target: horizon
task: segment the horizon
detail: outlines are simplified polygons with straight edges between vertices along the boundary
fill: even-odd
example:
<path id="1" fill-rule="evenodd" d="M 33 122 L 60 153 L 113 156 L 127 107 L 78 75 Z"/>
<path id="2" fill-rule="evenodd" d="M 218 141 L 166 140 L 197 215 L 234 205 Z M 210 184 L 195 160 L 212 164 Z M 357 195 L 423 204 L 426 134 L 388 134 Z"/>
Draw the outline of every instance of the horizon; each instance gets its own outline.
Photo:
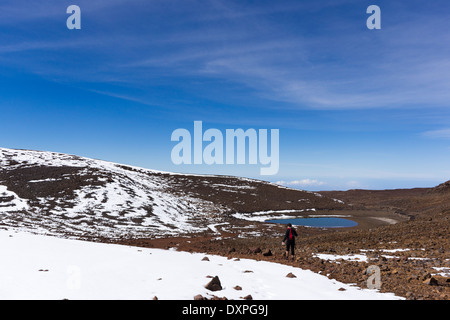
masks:
<path id="1" fill-rule="evenodd" d="M 156 170 L 189 174 L 227 175 L 262 180 L 301 190 L 316 191 L 362 189 L 375 190 L 430 188 L 450 180 L 450 33 L 448 27 L 450 3 L 442 0 L 424 3 L 420 1 L 371 1 L 341 0 L 300 1 L 286 0 L 276 2 L 228 1 L 130 1 L 44 0 L 34 4 L 24 0 L 4 0 L 0 6 L 0 108 L 3 120 L 0 129 L 0 147 L 58 152 Z M 175 165 L 171 159 L 171 151 L 175 144 L 170 138 L 175 129 L 184 128 L 193 132 L 194 121 L 202 121 L 205 129 L 279 130 L 279 172 L 272 176 L 260 175 L 260 166 L 251 164 Z M 371 31 L 366 24 L 370 4 L 381 7 L 381 29 Z M 81 28 L 69 30 L 65 23 L 71 15 L 65 11 L 71 4 L 81 7 Z"/>
<path id="2" fill-rule="evenodd" d="M 66 155 L 75 156 L 96 161 L 102 161 L 123 166 L 133 167 L 145 170 L 153 171 L 171 174 L 177 174 L 189 176 L 189 175 L 208 176 L 229 177 L 236 178 L 253 179 L 259 181 L 270 183 L 283 187 L 303 191 L 313 192 L 336 191 L 346 191 L 359 190 L 378 191 L 389 190 L 412 189 L 416 189 L 423 188 L 427 189 L 432 188 L 450 181 L 450 180 L 444 181 L 436 185 L 429 187 L 422 187 L 400 188 L 376 189 L 363 189 L 359 188 L 343 189 L 314 189 L 300 188 L 296 187 L 297 183 L 294 183 L 287 187 L 282 181 L 275 181 L 265 180 L 262 178 L 252 178 L 244 176 L 235 176 L 223 174 L 201 174 L 180 172 L 168 171 L 160 171 L 150 168 L 135 166 L 124 163 L 118 163 L 111 161 L 103 159 L 92 158 L 84 157 L 79 155 L 60 153 Z M 0 146 L 0 149 L 3 149 L 17 151 L 45 152 L 52 153 L 59 153 L 47 150 L 39 150 L 21 149 L 5 148 Z M 309 184 L 306 181 L 305 184 Z"/>

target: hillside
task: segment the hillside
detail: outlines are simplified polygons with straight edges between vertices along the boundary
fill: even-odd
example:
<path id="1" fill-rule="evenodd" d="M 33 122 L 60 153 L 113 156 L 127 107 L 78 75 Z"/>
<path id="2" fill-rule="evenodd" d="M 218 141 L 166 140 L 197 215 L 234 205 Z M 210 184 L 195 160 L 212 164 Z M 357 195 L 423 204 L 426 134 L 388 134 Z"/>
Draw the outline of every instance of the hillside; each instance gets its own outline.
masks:
<path id="1" fill-rule="evenodd" d="M 388 190 L 359 190 L 337 191 L 328 191 L 320 192 L 323 196 L 337 198 L 356 208 L 386 209 L 405 214 L 415 218 L 425 216 L 437 214 L 444 212 L 450 212 L 450 180 L 435 187 L 431 188 L 398 189 Z"/>
<path id="2" fill-rule="evenodd" d="M 437 186 L 431 190 L 429 191 L 432 193 L 437 193 L 446 194 L 450 193 L 450 180 L 449 180 Z"/>
<path id="3" fill-rule="evenodd" d="M 382 292 L 391 292 L 409 299 L 448 299 L 450 287 L 448 280 L 449 268 L 449 256 L 450 200 L 447 182 L 433 188 L 386 190 L 364 190 L 332 191 L 316 193 L 286 188 L 269 182 L 229 176 L 193 175 L 163 172 L 59 153 L 38 151 L 5 149 L 0 148 L 0 229 L 26 231 L 35 233 L 133 246 L 205 253 L 237 259 L 247 258 L 279 263 L 310 270 L 345 283 L 356 283 L 364 289 L 367 278 L 363 272 L 372 263 L 381 267 Z M 284 257 L 285 249 L 279 243 L 286 227 L 265 221 L 274 218 L 305 217 L 339 216 L 359 222 L 357 227 L 336 229 L 297 227 L 299 234 L 295 261 L 286 261 Z M 388 252 L 401 252 L 401 256 L 391 256 Z"/>
<path id="4" fill-rule="evenodd" d="M 23 150 L 0 149 L 0 224 L 10 226 L 27 228 L 46 233 L 80 236 L 93 238 L 97 237 L 110 238 L 159 237 L 169 235 L 183 235 L 200 233 L 213 229 L 215 225 L 230 225 L 230 228 L 248 227 L 248 222 L 245 218 L 256 212 L 264 218 L 278 217 L 315 210 L 325 210 L 346 209 L 347 205 L 314 193 L 286 188 L 266 182 L 243 178 L 223 176 L 187 175 L 157 171 L 59 153 Z"/>

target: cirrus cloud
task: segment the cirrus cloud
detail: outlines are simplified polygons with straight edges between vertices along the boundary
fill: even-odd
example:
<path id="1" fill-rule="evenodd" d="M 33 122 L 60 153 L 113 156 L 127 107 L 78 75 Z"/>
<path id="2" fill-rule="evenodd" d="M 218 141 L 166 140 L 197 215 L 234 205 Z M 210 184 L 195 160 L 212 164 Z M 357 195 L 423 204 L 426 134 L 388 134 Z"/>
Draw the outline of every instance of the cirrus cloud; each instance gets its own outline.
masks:
<path id="1" fill-rule="evenodd" d="M 434 130 L 424 132 L 423 134 L 425 137 L 434 138 L 446 139 L 450 139 L 450 128 L 446 129 Z"/>

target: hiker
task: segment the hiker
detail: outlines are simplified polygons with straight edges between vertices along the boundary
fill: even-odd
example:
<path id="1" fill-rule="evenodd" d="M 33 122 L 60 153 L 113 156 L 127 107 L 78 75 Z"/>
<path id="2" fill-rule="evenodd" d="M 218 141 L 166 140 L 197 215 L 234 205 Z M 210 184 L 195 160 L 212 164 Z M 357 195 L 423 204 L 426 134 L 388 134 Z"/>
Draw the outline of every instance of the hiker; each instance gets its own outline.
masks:
<path id="1" fill-rule="evenodd" d="M 293 228 L 291 223 L 288 223 L 286 232 L 284 238 L 282 242 L 282 245 L 286 245 L 286 259 L 289 259 L 289 251 L 291 252 L 292 258 L 294 261 L 295 259 L 295 237 L 298 236 L 296 230 Z"/>

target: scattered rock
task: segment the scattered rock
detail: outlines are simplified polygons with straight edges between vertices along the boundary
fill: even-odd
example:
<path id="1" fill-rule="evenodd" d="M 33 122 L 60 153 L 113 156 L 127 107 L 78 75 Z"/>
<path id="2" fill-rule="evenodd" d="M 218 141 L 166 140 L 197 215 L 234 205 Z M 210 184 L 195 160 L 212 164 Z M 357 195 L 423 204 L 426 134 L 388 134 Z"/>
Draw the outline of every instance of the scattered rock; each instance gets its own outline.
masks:
<path id="1" fill-rule="evenodd" d="M 215 276 L 205 287 L 207 289 L 211 291 L 218 291 L 222 290 L 221 282 L 220 281 L 218 277 L 219 276 Z"/>
<path id="2" fill-rule="evenodd" d="M 234 287 L 235 290 L 240 291 L 242 290 L 242 287 L 241 287 L 237 285 L 237 286 Z"/>
<path id="3" fill-rule="evenodd" d="M 431 277 L 422 282 L 424 283 L 424 284 L 432 286 L 437 285 L 438 285 L 438 281 L 435 278 Z"/>
<path id="4" fill-rule="evenodd" d="M 204 257 L 201 261 L 210 261 L 208 257 Z"/>
<path id="5" fill-rule="evenodd" d="M 195 296 L 194 295 L 194 300 L 205 300 L 207 299 L 203 297 L 203 296 L 199 294 Z"/>
<path id="6" fill-rule="evenodd" d="M 155 296 L 154 295 L 153 300 L 158 300 L 157 296 Z"/>
<path id="7" fill-rule="evenodd" d="M 209 300 L 216 300 L 214 301 L 225 300 L 229 300 L 225 297 L 218 297 L 214 295 L 213 295 L 211 299 Z"/>
<path id="8" fill-rule="evenodd" d="M 432 278 L 431 273 L 427 273 L 423 275 L 422 274 L 422 278 L 424 281 L 431 278 L 431 276 Z"/>
<path id="9" fill-rule="evenodd" d="M 243 271 L 243 273 L 252 273 L 254 272 L 250 270 L 247 270 Z"/>
<path id="10" fill-rule="evenodd" d="M 263 251 L 258 247 L 251 247 L 250 249 L 249 247 L 249 252 L 255 254 L 260 253 Z"/>
<path id="11" fill-rule="evenodd" d="M 263 252 L 263 256 L 272 256 L 273 255 L 270 249 L 267 250 Z"/>
<path id="12" fill-rule="evenodd" d="M 337 290 L 339 291 L 346 291 L 346 289 L 342 287 Z"/>
<path id="13" fill-rule="evenodd" d="M 292 273 L 288 273 L 286 276 L 286 277 L 291 278 L 296 278 L 296 276 Z"/>
<path id="14" fill-rule="evenodd" d="M 247 300 L 253 300 L 253 297 L 250 295 L 248 295 L 244 297 L 241 297 L 242 299 Z"/>

